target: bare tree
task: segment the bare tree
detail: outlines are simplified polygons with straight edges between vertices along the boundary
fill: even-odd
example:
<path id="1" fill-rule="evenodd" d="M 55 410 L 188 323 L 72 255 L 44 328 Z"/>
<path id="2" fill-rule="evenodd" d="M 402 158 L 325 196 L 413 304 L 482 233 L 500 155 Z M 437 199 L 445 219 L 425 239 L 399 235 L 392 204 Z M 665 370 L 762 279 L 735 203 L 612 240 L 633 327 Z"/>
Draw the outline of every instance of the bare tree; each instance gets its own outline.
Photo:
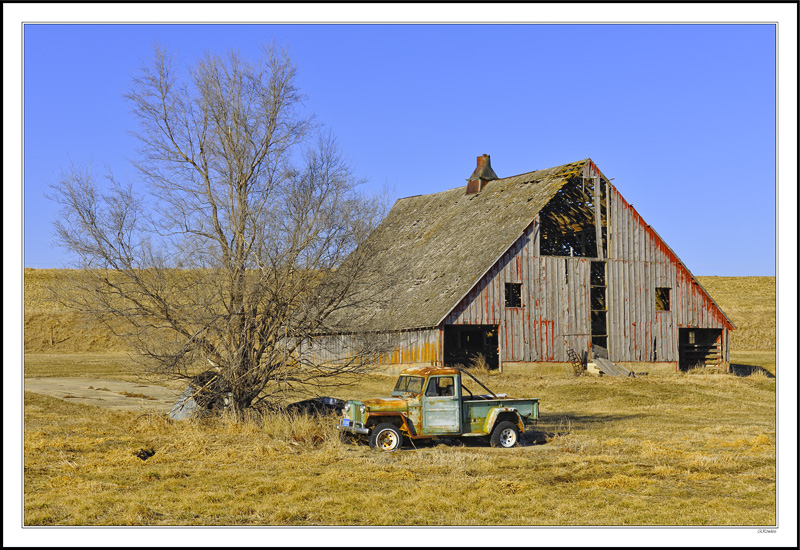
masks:
<path id="1" fill-rule="evenodd" d="M 257 62 L 249 62 L 233 52 L 224 57 L 209 53 L 190 68 L 179 70 L 171 56 L 156 46 L 154 60 L 140 71 L 127 95 L 138 123 L 139 159 L 135 165 L 145 184 L 141 191 L 110 176 L 100 181 L 90 170 L 74 167 L 64 171 L 52 188 L 51 197 L 61 205 L 61 218 L 56 224 L 57 242 L 73 253 L 81 270 L 78 291 L 70 293 L 72 306 L 95 315 L 126 337 L 151 373 L 198 381 L 197 374 L 213 367 L 212 377 L 202 377 L 204 392 L 213 398 L 224 392 L 237 413 L 263 401 L 274 401 L 287 387 L 324 387 L 345 372 L 362 372 L 381 349 L 369 338 L 337 360 L 318 363 L 302 352 L 317 334 L 329 332 L 328 319 L 375 297 L 387 278 L 370 261 L 371 254 L 364 241 L 385 212 L 385 202 L 358 192 L 358 184 L 331 134 L 320 133 L 312 119 L 300 113 L 302 97 L 296 86 L 296 68 L 285 51 L 265 46 Z"/>

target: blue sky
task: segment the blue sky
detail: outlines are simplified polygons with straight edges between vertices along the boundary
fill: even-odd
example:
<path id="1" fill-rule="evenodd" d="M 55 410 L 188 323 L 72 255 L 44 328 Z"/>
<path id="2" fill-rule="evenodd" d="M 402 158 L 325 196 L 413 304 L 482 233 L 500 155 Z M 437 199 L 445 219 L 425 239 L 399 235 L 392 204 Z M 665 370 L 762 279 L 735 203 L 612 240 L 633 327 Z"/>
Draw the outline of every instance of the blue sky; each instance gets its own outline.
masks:
<path id="1" fill-rule="evenodd" d="M 128 161 L 135 157 L 136 143 L 126 132 L 134 127 L 123 92 L 156 41 L 177 52 L 181 62 L 190 63 L 205 50 L 236 50 L 254 57 L 260 44 L 271 41 L 287 45 L 299 68 L 299 86 L 307 96 L 306 109 L 334 132 L 357 172 L 376 188 L 388 183 L 396 198 L 464 186 L 479 154 L 491 154 L 494 171 L 504 177 L 590 157 L 696 275 L 775 275 L 775 25 L 766 24 L 702 25 L 349 25 L 27 25 L 24 30 L 24 266 L 41 268 L 66 266 L 64 252 L 52 246 L 52 224 L 58 209 L 42 195 L 64 166 L 91 164 L 98 172 L 108 165 L 119 178 L 136 180 Z"/>

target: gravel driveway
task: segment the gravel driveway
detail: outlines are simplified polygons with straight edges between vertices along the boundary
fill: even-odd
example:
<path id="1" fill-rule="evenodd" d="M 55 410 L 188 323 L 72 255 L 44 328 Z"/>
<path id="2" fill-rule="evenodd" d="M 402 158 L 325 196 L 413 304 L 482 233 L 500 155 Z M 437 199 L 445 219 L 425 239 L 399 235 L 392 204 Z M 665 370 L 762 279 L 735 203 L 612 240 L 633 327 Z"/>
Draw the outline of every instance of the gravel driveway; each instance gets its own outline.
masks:
<path id="1" fill-rule="evenodd" d="M 115 408 L 134 410 L 169 412 L 182 392 L 173 390 L 160 386 L 106 379 L 67 377 L 61 378 L 47 377 L 49 378 L 25 378 L 24 383 L 24 390 L 47 395 L 73 402 Z"/>

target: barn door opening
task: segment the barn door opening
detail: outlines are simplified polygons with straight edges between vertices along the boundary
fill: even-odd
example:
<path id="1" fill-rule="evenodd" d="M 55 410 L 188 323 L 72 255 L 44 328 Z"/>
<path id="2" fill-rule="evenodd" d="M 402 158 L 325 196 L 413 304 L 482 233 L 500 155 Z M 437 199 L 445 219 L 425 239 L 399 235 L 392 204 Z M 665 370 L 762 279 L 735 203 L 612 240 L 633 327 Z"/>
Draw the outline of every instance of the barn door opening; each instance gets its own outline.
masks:
<path id="1" fill-rule="evenodd" d="M 679 328 L 679 370 L 684 371 L 699 367 L 721 367 L 722 355 L 722 329 Z"/>
<path id="2" fill-rule="evenodd" d="M 444 365 L 461 365 L 468 366 L 479 354 L 483 356 L 491 369 L 499 367 L 498 338 L 498 325 L 444 325 Z"/>

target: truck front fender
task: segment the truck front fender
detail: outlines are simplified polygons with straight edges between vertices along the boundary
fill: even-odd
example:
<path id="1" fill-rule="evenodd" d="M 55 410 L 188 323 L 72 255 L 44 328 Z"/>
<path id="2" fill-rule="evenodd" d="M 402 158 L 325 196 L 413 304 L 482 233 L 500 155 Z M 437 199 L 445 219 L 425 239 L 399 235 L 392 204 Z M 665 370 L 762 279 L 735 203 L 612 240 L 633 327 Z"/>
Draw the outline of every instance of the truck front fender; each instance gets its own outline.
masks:
<path id="1" fill-rule="evenodd" d="M 499 418 L 500 418 L 514 422 L 520 430 L 520 432 L 524 432 L 524 426 L 523 421 L 517 409 L 510 407 L 496 407 L 491 409 L 486 419 L 484 430 L 487 434 L 491 433 Z"/>
<path id="2" fill-rule="evenodd" d="M 370 427 L 381 422 L 390 421 L 396 421 L 399 428 L 413 438 L 417 435 L 416 431 L 413 425 L 404 414 L 395 412 L 376 412 L 370 414 L 366 424 Z"/>

